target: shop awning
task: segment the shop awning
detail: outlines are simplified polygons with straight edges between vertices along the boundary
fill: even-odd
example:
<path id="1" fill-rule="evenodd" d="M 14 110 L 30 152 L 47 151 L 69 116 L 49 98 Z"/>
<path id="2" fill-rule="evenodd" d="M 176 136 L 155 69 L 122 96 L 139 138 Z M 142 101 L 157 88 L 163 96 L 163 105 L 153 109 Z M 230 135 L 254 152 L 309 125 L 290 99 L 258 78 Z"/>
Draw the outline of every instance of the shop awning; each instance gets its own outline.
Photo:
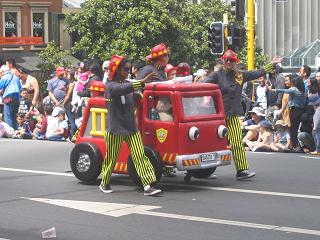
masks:
<path id="1" fill-rule="evenodd" d="M 4 63 L 6 59 L 10 58 L 14 58 L 18 67 L 23 69 L 28 72 L 32 72 L 41 70 L 37 67 L 39 65 L 40 61 L 39 57 L 38 57 L 36 52 L 24 52 L 26 51 L 20 52 L 15 52 L 12 51 L 8 52 L 0 52 L 0 61 Z M 68 61 L 73 65 L 71 66 L 77 67 L 80 61 L 74 57 L 70 55 L 69 55 L 64 59 Z"/>

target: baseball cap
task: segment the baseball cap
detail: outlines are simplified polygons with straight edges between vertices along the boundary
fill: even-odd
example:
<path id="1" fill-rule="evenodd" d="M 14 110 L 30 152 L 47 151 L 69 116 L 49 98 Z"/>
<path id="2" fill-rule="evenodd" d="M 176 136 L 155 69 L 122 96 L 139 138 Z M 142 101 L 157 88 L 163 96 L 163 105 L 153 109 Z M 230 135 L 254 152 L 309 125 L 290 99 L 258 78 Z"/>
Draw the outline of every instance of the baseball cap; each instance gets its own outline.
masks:
<path id="1" fill-rule="evenodd" d="M 258 116 L 265 116 L 264 110 L 260 107 L 253 107 L 251 111 L 248 111 L 248 113 L 254 113 Z"/>

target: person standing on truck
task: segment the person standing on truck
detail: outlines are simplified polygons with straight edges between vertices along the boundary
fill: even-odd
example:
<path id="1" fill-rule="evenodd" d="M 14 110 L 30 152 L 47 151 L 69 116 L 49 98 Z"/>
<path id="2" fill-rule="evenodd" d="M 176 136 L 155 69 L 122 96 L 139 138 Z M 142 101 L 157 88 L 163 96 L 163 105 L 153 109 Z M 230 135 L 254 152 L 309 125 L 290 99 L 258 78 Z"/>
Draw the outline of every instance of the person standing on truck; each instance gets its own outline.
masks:
<path id="1" fill-rule="evenodd" d="M 144 195 L 149 196 L 158 194 L 162 191 L 151 186 L 151 185 L 157 181 L 154 169 L 151 163 L 145 154 L 141 136 L 136 124 L 136 120 L 134 114 L 134 91 L 142 89 L 146 83 L 150 82 L 156 77 L 156 73 L 152 72 L 142 79 L 131 82 L 124 81 L 128 78 L 130 68 L 125 56 L 115 55 L 111 58 L 109 68 L 110 72 L 109 77 L 109 82 L 106 83 L 106 87 L 105 96 L 107 100 L 107 110 L 108 108 L 107 121 L 108 125 L 105 136 L 106 146 L 106 156 L 103 162 L 102 169 L 102 180 L 99 187 L 102 192 L 107 193 L 113 192 L 109 184 L 111 175 L 116 163 L 123 141 L 125 141 L 130 149 L 134 165 L 144 188 Z"/>
<path id="2" fill-rule="evenodd" d="M 147 65 L 143 67 L 138 71 L 136 79 L 142 79 L 152 72 L 156 72 L 156 76 L 154 80 L 155 81 L 159 82 L 160 81 L 167 81 L 167 78 L 164 70 L 167 65 L 169 61 L 169 51 L 165 44 L 161 43 L 162 44 L 157 45 L 152 48 L 150 53 L 146 58 Z"/>
<path id="3" fill-rule="evenodd" d="M 272 71 L 276 64 L 282 62 L 283 57 L 275 57 L 272 62 L 266 65 L 261 70 L 246 71 L 242 71 L 236 66 L 240 61 L 235 52 L 231 50 L 227 50 L 221 58 L 223 65 L 218 71 L 213 71 L 205 78 L 203 82 L 217 84 L 220 88 L 222 94 L 228 132 L 228 139 L 231 149 L 237 172 L 236 176 L 238 180 L 251 178 L 255 176 L 255 172 L 250 172 L 247 158 L 242 141 L 242 134 L 240 125 L 239 116 L 243 113 L 241 105 L 241 99 L 243 84 L 248 81 L 256 79 L 263 75 Z"/>

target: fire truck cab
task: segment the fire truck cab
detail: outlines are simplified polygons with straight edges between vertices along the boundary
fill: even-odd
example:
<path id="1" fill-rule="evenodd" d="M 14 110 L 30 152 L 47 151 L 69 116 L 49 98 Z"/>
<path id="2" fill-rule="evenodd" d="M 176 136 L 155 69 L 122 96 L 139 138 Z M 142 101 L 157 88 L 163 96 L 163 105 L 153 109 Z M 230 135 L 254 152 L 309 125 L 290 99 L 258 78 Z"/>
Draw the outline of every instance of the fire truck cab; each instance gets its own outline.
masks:
<path id="1" fill-rule="evenodd" d="M 204 83 L 178 84 L 164 82 L 147 84 L 144 90 L 142 98 L 136 103 L 136 118 L 145 148 L 145 154 L 150 160 L 155 170 L 158 182 L 162 175 L 163 167 L 173 167 L 180 171 L 187 171 L 185 180 L 189 181 L 191 177 L 202 178 L 208 177 L 220 166 L 230 165 L 232 157 L 227 144 L 227 132 L 221 92 L 217 85 Z M 94 182 L 101 172 L 101 166 L 107 150 L 104 138 L 105 130 L 107 126 L 106 117 L 108 113 L 106 107 L 106 100 L 102 97 L 90 98 L 84 113 L 83 120 L 75 146 L 71 153 L 70 162 L 73 173 L 80 180 L 87 183 Z M 114 173 L 128 174 L 136 184 L 140 185 L 141 183 L 136 171 L 127 145 L 124 143 L 122 147 L 114 169 Z"/>

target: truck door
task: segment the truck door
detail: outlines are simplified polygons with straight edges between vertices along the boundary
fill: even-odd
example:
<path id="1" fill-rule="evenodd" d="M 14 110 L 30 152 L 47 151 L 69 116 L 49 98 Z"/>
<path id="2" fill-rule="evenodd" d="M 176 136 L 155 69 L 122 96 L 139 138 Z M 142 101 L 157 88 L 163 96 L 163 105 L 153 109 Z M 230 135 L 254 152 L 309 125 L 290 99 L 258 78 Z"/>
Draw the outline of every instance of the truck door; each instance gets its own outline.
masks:
<path id="1" fill-rule="evenodd" d="M 175 116 L 173 92 L 169 91 L 148 91 L 144 93 L 146 99 L 143 104 L 142 130 L 141 132 L 144 144 L 154 149 L 158 152 L 163 152 L 176 153 L 178 145 L 177 126 L 177 116 Z"/>

